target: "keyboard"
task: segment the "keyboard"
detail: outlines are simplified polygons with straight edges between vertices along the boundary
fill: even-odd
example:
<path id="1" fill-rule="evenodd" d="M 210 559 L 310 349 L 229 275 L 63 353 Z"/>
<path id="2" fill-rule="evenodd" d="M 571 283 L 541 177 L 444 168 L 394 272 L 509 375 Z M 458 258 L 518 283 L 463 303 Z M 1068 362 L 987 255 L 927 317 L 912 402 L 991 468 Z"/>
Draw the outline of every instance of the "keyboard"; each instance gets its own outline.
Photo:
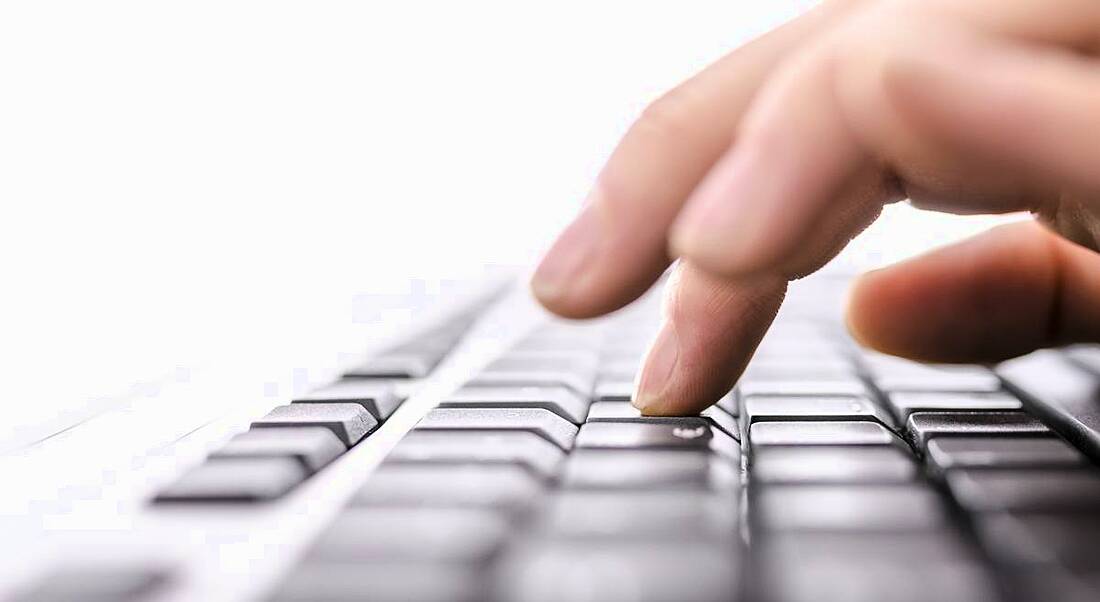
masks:
<path id="1" fill-rule="evenodd" d="M 202 552 L 179 564 L 134 560 L 109 568 L 58 563 L 13 591 L 17 600 L 252 599 L 278 601 L 404 600 L 643 601 L 655 600 L 868 601 L 1100 600 L 1100 346 L 1045 350 L 996 366 L 919 364 L 860 349 L 843 331 L 835 306 L 847 280 L 826 274 L 798 283 L 737 386 L 697 417 L 644 417 L 629 403 L 633 383 L 660 316 L 655 292 L 607 318 L 577 323 L 548 317 L 518 287 L 499 301 L 479 301 L 347 368 L 342 377 L 253 416 L 149 494 L 132 534 L 144 539 L 191 537 Z"/>

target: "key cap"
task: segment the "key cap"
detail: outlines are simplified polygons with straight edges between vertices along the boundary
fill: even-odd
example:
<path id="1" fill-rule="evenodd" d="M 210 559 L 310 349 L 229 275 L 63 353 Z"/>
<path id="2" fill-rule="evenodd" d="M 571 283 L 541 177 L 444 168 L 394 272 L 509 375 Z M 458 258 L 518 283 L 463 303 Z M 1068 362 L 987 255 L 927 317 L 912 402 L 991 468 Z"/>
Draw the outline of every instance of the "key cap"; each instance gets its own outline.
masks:
<path id="1" fill-rule="evenodd" d="M 207 462 L 186 472 L 182 477 L 164 489 L 155 497 L 156 502 L 254 502 L 271 500 L 282 496 L 303 480 L 308 475 L 298 460 L 285 457 L 222 459 Z"/>
<path id="2" fill-rule="evenodd" d="M 508 521 L 499 513 L 491 510 L 470 508 L 417 508 L 355 507 L 342 512 L 321 535 L 307 554 L 307 561 L 320 562 L 365 563 L 376 561 L 395 561 L 480 562 L 486 560 L 501 544 L 508 532 Z"/>
<path id="3" fill-rule="evenodd" d="M 885 392 L 906 391 L 956 392 L 995 392 L 1001 389 L 1000 379 L 992 371 L 980 366 L 945 365 L 923 364 L 888 356 L 874 355 L 867 359 L 867 365 L 877 386 Z"/>
<path id="4" fill-rule="evenodd" d="M 504 509 L 514 509 L 524 505 L 542 489 L 539 480 L 520 464 L 460 464 L 450 465 L 385 463 L 371 475 L 363 488 L 351 500 L 352 506 L 388 506 L 411 507 L 422 506 L 445 507 L 478 507 Z"/>
<path id="5" fill-rule="evenodd" d="M 467 382 L 466 386 L 477 387 L 565 386 L 571 389 L 583 397 L 588 399 L 593 391 L 595 378 L 594 374 L 566 371 L 494 371 L 488 370 L 480 373 Z"/>
<path id="6" fill-rule="evenodd" d="M 909 415 L 915 412 L 976 411 L 1014 411 L 1022 409 L 1022 404 L 1018 399 L 1006 393 L 948 393 L 926 392 L 896 392 L 887 396 L 887 403 L 902 423 L 908 419 Z"/>
<path id="7" fill-rule="evenodd" d="M 643 416 L 640 411 L 628 402 L 622 401 L 601 401 L 593 404 L 589 411 L 588 422 L 619 422 L 679 424 L 683 423 L 683 417 Z M 701 416 L 706 419 L 710 424 L 739 441 L 740 433 L 736 419 L 715 406 L 705 409 Z"/>
<path id="8" fill-rule="evenodd" d="M 1080 368 L 1070 364 L 1055 351 L 1041 351 L 1001 364 L 997 371 L 1017 389 L 1026 395 L 1031 401 L 1028 408 L 1060 434 L 1094 461 L 1100 463 L 1100 379 Z"/>
<path id="9" fill-rule="evenodd" d="M 751 425 L 749 438 L 754 450 L 759 447 L 777 445 L 903 445 L 899 439 L 880 424 L 864 421 L 830 421 L 828 422 L 758 422 Z"/>
<path id="10" fill-rule="evenodd" d="M 555 387 L 467 387 L 460 389 L 445 399 L 438 407 L 475 408 L 500 407 L 523 408 L 544 408 L 576 424 L 584 422 L 588 412 L 589 402 L 568 388 L 557 386 Z"/>
<path id="11" fill-rule="evenodd" d="M 576 444 L 578 448 L 619 449 L 663 449 L 712 450 L 728 457 L 736 453 L 737 443 L 724 433 L 713 430 L 707 420 L 699 417 L 666 417 L 660 422 L 590 422 L 582 426 L 577 438 Z"/>
<path id="12" fill-rule="evenodd" d="M 641 362 L 642 356 L 629 359 L 619 359 L 612 361 L 606 361 L 600 365 L 598 372 L 601 379 L 611 380 L 628 383 L 632 384 L 641 368 Z"/>
<path id="13" fill-rule="evenodd" d="M 262 418 L 252 423 L 252 428 L 321 427 L 329 429 L 348 447 L 355 445 L 378 426 L 378 421 L 359 404 L 345 403 L 305 403 L 280 406 L 275 408 Z"/>
<path id="14" fill-rule="evenodd" d="M 582 541 L 529 541 L 519 544 L 494 573 L 497 583 L 495 599 L 523 602 L 625 601 L 644 602 L 733 600 L 737 595 L 740 570 L 735 546 L 715 542 L 695 540 L 678 542 Z"/>
<path id="15" fill-rule="evenodd" d="M 945 480 L 958 503 L 966 509 L 976 512 L 999 511 L 1080 511 L 1084 512 L 1095 511 L 1100 505 L 1100 476 L 1091 468 L 1075 469 L 1010 469 L 996 470 L 974 469 L 958 469 L 949 472 Z"/>
<path id="16" fill-rule="evenodd" d="M 309 474 L 316 472 L 344 453 L 347 448 L 330 430 L 322 427 L 287 427 L 276 429 L 255 429 L 238 434 L 210 455 L 213 459 L 228 458 L 289 457 L 298 461 Z"/>
<path id="17" fill-rule="evenodd" d="M 363 363 L 348 370 L 343 374 L 344 378 L 351 379 L 359 378 L 368 379 L 417 379 L 427 377 L 435 367 L 442 360 L 442 354 L 432 350 L 427 351 L 384 354 L 378 355 Z"/>
<path id="18" fill-rule="evenodd" d="M 121 602 L 147 600 L 170 583 L 171 575 L 165 569 L 136 566 L 122 567 L 64 566 L 52 570 L 9 600 L 15 602 Z"/>
<path id="19" fill-rule="evenodd" d="M 751 395 L 744 397 L 744 415 L 749 424 L 759 421 L 820 421 L 837 420 L 854 421 L 867 420 L 889 425 L 893 422 L 888 415 L 877 407 L 867 397 L 785 396 L 773 396 Z"/>
<path id="20" fill-rule="evenodd" d="M 549 477 L 555 473 L 565 454 L 559 447 L 533 432 L 521 431 L 445 431 L 413 430 L 405 435 L 386 458 L 386 462 L 421 462 L 453 464 L 458 463 L 520 464 L 540 477 Z"/>
<path id="21" fill-rule="evenodd" d="M 392 386 L 367 379 L 344 379 L 295 399 L 293 403 L 314 403 L 318 402 L 335 403 L 355 403 L 361 405 L 377 419 L 382 420 L 388 419 L 402 402 L 394 390 Z"/>
<path id="22" fill-rule="evenodd" d="M 294 569 L 270 599 L 273 602 L 356 602 L 373 601 L 458 602 L 478 602 L 485 599 L 480 572 L 467 566 L 453 566 L 427 562 L 406 562 L 374 560 L 368 563 L 342 563 L 308 562 Z"/>
<path id="23" fill-rule="evenodd" d="M 924 412 L 911 414 L 906 426 L 906 435 L 916 448 L 924 449 L 931 438 L 940 436 L 979 435 L 983 436 L 1004 435 L 1050 435 L 1049 430 L 1039 421 L 1024 412 Z"/>
<path id="24" fill-rule="evenodd" d="M 620 402 L 628 402 L 632 399 L 633 391 L 633 380 L 617 379 L 614 380 L 602 379 L 597 384 L 595 390 L 594 397 L 597 401 Z"/>
<path id="25" fill-rule="evenodd" d="M 771 485 L 757 489 L 752 504 L 760 527 L 766 530 L 795 531 L 897 531 L 930 530 L 947 525 L 946 511 L 933 489 L 916 484 L 896 485 Z"/>
<path id="26" fill-rule="evenodd" d="M 573 490 L 558 493 L 549 499 L 545 508 L 538 516 L 535 530 L 550 537 L 619 538 L 719 538 L 731 539 L 737 537 L 738 498 L 702 491 L 595 491 Z"/>
<path id="27" fill-rule="evenodd" d="M 883 484 L 912 482 L 918 477 L 918 466 L 908 454 L 895 446 L 862 446 L 854 447 L 832 446 L 765 446 L 755 451 L 750 476 L 754 482 L 790 484 L 835 484 L 854 483 Z"/>
<path id="28" fill-rule="evenodd" d="M 733 463 L 704 452 L 665 450 L 639 450 L 579 449 L 570 455 L 564 466 L 561 479 L 564 487 L 571 488 L 623 489 L 683 488 L 728 490 L 737 486 L 738 470 Z"/>
<path id="29" fill-rule="evenodd" d="M 568 450 L 572 447 L 578 431 L 578 427 L 546 409 L 474 408 L 467 409 L 451 408 L 438 408 L 429 412 L 416 426 L 416 430 L 519 430 L 533 432 L 564 449 Z"/>
<path id="30" fill-rule="evenodd" d="M 1054 437 L 940 437 L 929 441 L 927 452 L 928 461 L 941 472 L 954 468 L 993 468 L 1082 466 L 1085 461 L 1084 456 L 1061 440 Z"/>
<path id="31" fill-rule="evenodd" d="M 839 357 L 822 357 L 820 358 L 786 358 L 782 359 L 760 358 L 753 359 L 745 370 L 743 378 L 747 380 L 786 380 L 848 378 L 855 377 L 855 367 L 848 361 Z"/>
<path id="32" fill-rule="evenodd" d="M 806 380 L 743 380 L 738 383 L 739 392 L 742 398 L 754 395 L 828 396 L 869 396 L 869 391 L 863 381 L 853 378 L 829 380 L 822 379 Z"/>
<path id="33" fill-rule="evenodd" d="M 594 353 L 585 354 L 554 352 L 512 352 L 507 353 L 493 361 L 486 367 L 486 371 L 493 372 L 560 372 L 575 373 L 587 375 L 594 374 L 599 357 Z"/>

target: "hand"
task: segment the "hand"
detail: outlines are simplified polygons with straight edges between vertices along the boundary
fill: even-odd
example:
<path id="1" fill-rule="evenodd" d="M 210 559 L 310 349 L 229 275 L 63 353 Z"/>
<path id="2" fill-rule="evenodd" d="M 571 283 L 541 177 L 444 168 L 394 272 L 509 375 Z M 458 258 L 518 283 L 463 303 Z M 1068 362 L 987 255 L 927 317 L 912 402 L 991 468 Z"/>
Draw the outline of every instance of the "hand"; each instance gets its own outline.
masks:
<path id="1" fill-rule="evenodd" d="M 1041 222 L 1005 225 L 970 240 L 862 277 L 853 288 L 847 319 L 854 337 L 870 347 L 917 360 L 954 362 L 995 361 L 1040 347 L 1100 338 L 1100 150 L 1100 2 L 1093 0 L 851 0 L 828 2 L 726 56 L 652 104 L 628 132 L 602 172 L 581 213 L 557 240 L 533 278 L 533 290 L 545 306 L 566 317 L 590 317 L 618 309 L 645 291 L 676 256 L 682 258 L 668 294 L 665 322 L 645 361 L 634 402 L 648 415 L 697 413 L 734 384 L 781 303 L 788 281 L 817 270 L 878 215 L 884 204 L 908 198 L 916 205 L 955 213 L 1033 212 Z"/>

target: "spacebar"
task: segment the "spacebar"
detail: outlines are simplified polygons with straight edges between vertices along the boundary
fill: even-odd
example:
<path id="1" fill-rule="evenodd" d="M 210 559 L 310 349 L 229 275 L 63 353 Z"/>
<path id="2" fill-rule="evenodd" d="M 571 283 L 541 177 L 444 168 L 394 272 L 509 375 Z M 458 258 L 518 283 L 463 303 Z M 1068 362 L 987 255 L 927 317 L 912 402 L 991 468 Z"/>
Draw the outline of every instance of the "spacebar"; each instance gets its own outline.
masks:
<path id="1" fill-rule="evenodd" d="M 1068 440 L 1096 462 L 1100 462 L 1100 379 L 1068 361 L 1056 351 L 1044 350 L 1002 363 L 996 371 L 1021 395 L 1026 406 L 1050 427 Z"/>

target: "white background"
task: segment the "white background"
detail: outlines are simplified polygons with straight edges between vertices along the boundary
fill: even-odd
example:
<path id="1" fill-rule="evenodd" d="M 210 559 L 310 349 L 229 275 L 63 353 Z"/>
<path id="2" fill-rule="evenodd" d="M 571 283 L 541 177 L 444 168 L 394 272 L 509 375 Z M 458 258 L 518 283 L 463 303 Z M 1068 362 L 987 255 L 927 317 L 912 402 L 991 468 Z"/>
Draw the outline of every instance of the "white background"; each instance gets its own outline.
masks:
<path id="1" fill-rule="evenodd" d="M 572 213 L 616 140 L 649 100 L 728 50 L 803 10 L 810 2 L 402 2 L 50 2 L 0 2 L 0 237 L 3 437 L 4 433 L 197 362 L 238 363 L 267 348 L 311 344 L 354 321 L 357 293 L 400 294 L 414 277 L 430 288 L 443 278 L 475 276 L 491 264 L 529 264 Z M 852 256 L 862 263 L 878 263 L 972 231 L 981 222 L 933 217 L 900 207 L 858 245 Z"/>

